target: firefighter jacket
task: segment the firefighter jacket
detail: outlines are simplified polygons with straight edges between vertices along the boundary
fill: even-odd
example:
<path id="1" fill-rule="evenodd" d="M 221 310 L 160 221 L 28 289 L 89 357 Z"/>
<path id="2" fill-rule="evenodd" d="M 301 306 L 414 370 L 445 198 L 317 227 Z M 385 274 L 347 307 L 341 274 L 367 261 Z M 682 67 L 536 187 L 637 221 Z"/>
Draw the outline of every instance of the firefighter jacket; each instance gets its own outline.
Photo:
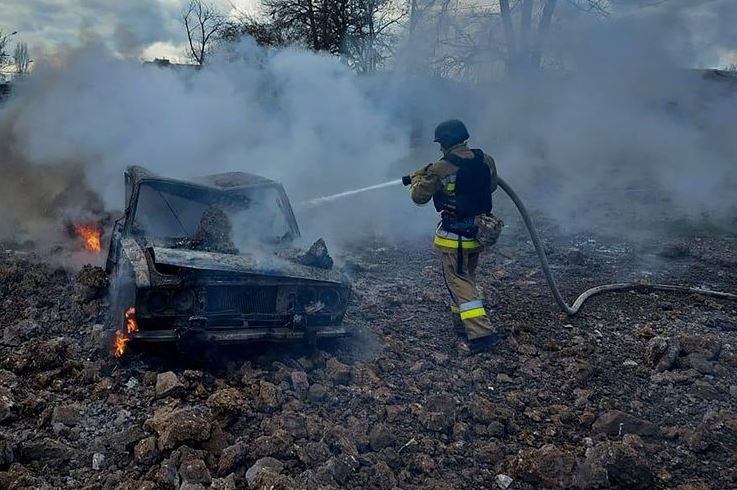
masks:
<path id="1" fill-rule="evenodd" d="M 456 177 L 459 167 L 447 160 L 441 159 L 438 161 L 430 164 L 414 173 L 412 177 L 410 192 L 412 200 L 419 205 L 428 203 L 436 194 L 441 193 L 450 197 L 455 193 Z M 475 238 L 464 237 L 444 228 L 441 223 L 436 230 L 435 245 L 441 248 L 461 248 L 469 250 L 480 249 L 481 245 Z M 446 157 L 449 154 L 462 159 L 475 159 L 474 152 L 463 143 L 450 148 L 445 153 Z M 484 153 L 484 160 L 490 169 L 491 177 L 491 193 L 497 188 L 497 175 L 494 159 Z"/>

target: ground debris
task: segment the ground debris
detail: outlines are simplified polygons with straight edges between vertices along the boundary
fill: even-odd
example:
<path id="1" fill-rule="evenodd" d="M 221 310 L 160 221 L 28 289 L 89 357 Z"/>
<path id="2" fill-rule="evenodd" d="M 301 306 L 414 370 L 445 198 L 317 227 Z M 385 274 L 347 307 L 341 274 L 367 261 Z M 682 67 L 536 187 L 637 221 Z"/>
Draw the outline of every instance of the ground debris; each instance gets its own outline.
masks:
<path id="1" fill-rule="evenodd" d="M 220 206 L 212 205 L 206 208 L 203 213 L 197 228 L 191 238 L 182 241 L 178 246 L 182 248 L 201 251 L 229 254 L 238 254 L 239 252 L 232 240 L 232 224 L 226 212 Z"/>
<path id="2" fill-rule="evenodd" d="M 224 353 L 215 365 L 189 363 L 155 353 L 116 361 L 98 347 L 106 312 L 104 294 L 80 295 L 78 275 L 49 265 L 26 254 L 0 254 L 0 472 L 0 488 L 313 488 L 442 489 L 465 488 L 676 488 L 686 490 L 733 488 L 737 477 L 737 333 L 733 304 L 682 295 L 610 295 L 591 300 L 582 315 L 566 321 L 541 288 L 526 236 L 509 229 L 479 264 L 479 280 L 495 323 L 511 333 L 495 352 L 469 357 L 454 337 L 445 287 L 437 263 L 426 244 L 367 243 L 346 251 L 361 267 L 351 272 L 357 291 L 345 320 L 357 336 L 313 349 L 289 347 Z M 635 275 L 642 266 L 619 242 L 557 235 L 545 230 L 556 253 L 551 259 L 565 292 L 579 291 L 610 278 Z M 737 245 L 737 238 L 717 237 L 691 242 L 690 254 L 668 263 L 663 282 L 700 284 L 731 291 L 737 287 L 737 271 L 722 266 Z M 262 458 L 277 464 L 246 474 Z M 712 260 L 699 260 L 707 248 Z M 84 272 L 99 279 L 99 270 Z"/>
<path id="3" fill-rule="evenodd" d="M 326 269 L 332 269 L 334 262 L 328 251 L 327 246 L 323 238 L 316 240 L 305 253 L 297 256 L 296 261 L 301 264 L 308 266 Z"/>
<path id="4" fill-rule="evenodd" d="M 176 396 L 184 392 L 185 388 L 174 372 L 168 371 L 169 372 L 159 373 L 156 378 L 155 393 L 156 398 L 163 398 L 169 396 Z"/>
<path id="5" fill-rule="evenodd" d="M 668 338 L 657 336 L 650 339 L 647 346 L 647 362 L 658 371 L 665 371 L 671 369 L 676 362 L 681 351 L 681 346 L 677 338 Z"/>

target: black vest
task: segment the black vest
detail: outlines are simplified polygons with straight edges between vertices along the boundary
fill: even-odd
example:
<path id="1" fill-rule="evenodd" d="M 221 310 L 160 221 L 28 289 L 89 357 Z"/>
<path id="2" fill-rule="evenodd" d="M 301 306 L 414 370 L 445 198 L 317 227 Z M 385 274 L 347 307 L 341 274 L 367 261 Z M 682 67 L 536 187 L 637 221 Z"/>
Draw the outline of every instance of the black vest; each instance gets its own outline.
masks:
<path id="1" fill-rule="evenodd" d="M 434 194 L 433 199 L 436 210 L 450 215 L 456 220 L 461 221 L 491 212 L 492 208 L 491 173 L 490 167 L 486 163 L 483 151 L 474 148 L 474 159 L 465 159 L 452 154 L 447 155 L 442 158 L 458 167 L 455 183 L 455 188 L 452 193 L 446 192 L 445 187 Z"/>

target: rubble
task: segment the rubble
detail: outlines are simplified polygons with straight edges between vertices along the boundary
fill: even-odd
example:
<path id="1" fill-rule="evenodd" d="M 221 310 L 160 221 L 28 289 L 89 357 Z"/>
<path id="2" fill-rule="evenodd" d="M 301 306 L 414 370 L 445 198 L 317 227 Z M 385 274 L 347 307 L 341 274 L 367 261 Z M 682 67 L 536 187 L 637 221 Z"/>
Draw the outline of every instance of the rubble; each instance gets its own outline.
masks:
<path id="1" fill-rule="evenodd" d="M 257 489 L 331 488 L 421 489 L 488 488 L 531 490 L 538 488 L 678 488 L 682 490 L 733 488 L 737 479 L 737 332 L 728 326 L 737 322 L 734 304 L 714 300 L 708 304 L 687 296 L 624 294 L 593 299 L 580 317 L 564 319 L 537 284 L 526 284 L 536 264 L 522 235 L 508 227 L 499 244 L 508 258 L 492 252 L 483 256 L 479 271 L 506 271 L 479 276 L 496 321 L 511 333 L 494 352 L 472 356 L 459 350 L 448 316 L 448 303 L 436 262 L 425 246 L 373 244 L 348 250 L 365 267 L 352 273 L 357 291 L 346 318 L 356 337 L 313 348 L 301 347 L 224 352 L 216 364 L 197 364 L 153 351 L 118 361 L 98 347 L 106 312 L 104 296 L 81 302 L 75 273 L 59 270 L 38 259 L 0 253 L 0 327 L 5 341 L 0 345 L 0 487 L 15 490 L 37 488 L 110 488 Z M 570 258 L 577 274 L 560 274 L 561 286 L 568 291 L 639 271 L 628 253 L 601 261 L 602 238 L 593 246 L 575 237 L 556 236 L 552 264 Z M 704 240 L 667 270 L 668 282 L 708 283 L 728 291 L 737 287 L 737 271 L 697 260 Z M 737 241 L 720 237 L 708 242 L 711 253 L 731 254 Z"/>
<path id="2" fill-rule="evenodd" d="M 328 251 L 327 246 L 324 239 L 320 238 L 312 244 L 306 252 L 296 257 L 297 262 L 304 265 L 325 269 L 332 269 L 334 262 Z"/>
<path id="3" fill-rule="evenodd" d="M 247 447 L 241 442 L 227 447 L 222 451 L 217 467 L 220 474 L 226 474 L 234 471 L 244 463 L 247 455 Z"/>
<path id="4" fill-rule="evenodd" d="M 185 388 L 183 383 L 181 383 L 175 373 L 171 371 L 169 371 L 158 374 L 156 378 L 155 393 L 155 398 L 163 398 L 169 396 L 176 396 L 182 393 Z"/>
<path id="5" fill-rule="evenodd" d="M 179 475 L 183 484 L 187 484 L 191 485 L 196 484 L 200 484 L 208 486 L 212 481 L 210 473 L 205 463 L 202 459 L 192 459 L 182 463 L 179 470 Z"/>
<path id="6" fill-rule="evenodd" d="M 307 374 L 303 371 L 295 371 L 290 374 L 291 378 L 292 388 L 299 397 L 303 397 L 308 391 L 310 386 L 309 380 Z"/>
<path id="7" fill-rule="evenodd" d="M 326 364 L 326 371 L 329 378 L 336 384 L 347 384 L 351 379 L 351 368 L 348 366 L 333 358 L 330 358 Z"/>
<path id="8" fill-rule="evenodd" d="M 104 469 L 105 458 L 104 454 L 100 453 L 94 453 L 92 457 L 92 469 L 96 471 L 98 471 Z"/>
<path id="9" fill-rule="evenodd" d="M 101 298 L 107 291 L 109 284 L 109 278 L 105 271 L 100 267 L 94 267 L 88 264 L 82 267 L 75 277 L 75 291 L 76 295 L 75 299 L 79 302 L 87 302 L 92 300 Z"/>
<path id="10" fill-rule="evenodd" d="M 376 424 L 371 430 L 369 437 L 369 441 L 371 448 L 375 451 L 379 451 L 384 448 L 396 445 L 396 437 L 390 429 L 385 424 Z"/>
<path id="11" fill-rule="evenodd" d="M 70 405 L 61 405 L 54 408 L 52 413 L 51 422 L 65 425 L 70 427 L 78 425 L 83 421 L 81 407 L 77 405 L 72 404 Z"/>
<path id="12" fill-rule="evenodd" d="M 265 457 L 256 461 L 247 471 L 245 477 L 249 487 L 255 489 L 257 480 L 261 475 L 259 474 L 266 472 L 276 474 L 280 474 L 284 466 L 282 462 L 274 458 L 269 457 Z"/>
<path id="13" fill-rule="evenodd" d="M 172 410 L 168 407 L 161 408 L 154 413 L 153 417 L 145 421 L 144 427 L 154 430 L 158 436 L 157 446 L 162 450 L 173 449 L 185 442 L 201 442 L 207 440 L 211 433 L 211 413 L 206 409 L 200 406 Z"/>
<path id="14" fill-rule="evenodd" d="M 558 488 L 569 488 L 577 486 L 576 478 L 578 463 L 576 456 L 552 444 L 547 444 L 538 449 L 530 449 L 521 451 L 512 466 L 512 474 L 518 478 L 534 485 Z"/>
<path id="15" fill-rule="evenodd" d="M 643 451 L 625 443 L 605 441 L 597 445 L 587 453 L 586 464 L 590 475 L 596 475 L 595 480 L 604 476 L 597 471 L 599 467 L 604 468 L 606 481 L 614 488 L 623 488 L 635 490 L 647 490 L 655 487 L 657 479 L 648 462 L 647 456 Z"/>
<path id="16" fill-rule="evenodd" d="M 156 437 L 152 436 L 141 440 L 136 444 L 133 453 L 133 458 L 136 463 L 144 465 L 155 463 L 158 459 L 161 452 L 158 450 Z"/>
<path id="17" fill-rule="evenodd" d="M 659 336 L 655 336 L 648 341 L 647 361 L 649 365 L 653 366 L 658 371 L 665 371 L 671 369 L 677 360 L 681 350 L 681 346 L 677 338 L 667 338 Z"/>
<path id="18" fill-rule="evenodd" d="M 510 477 L 507 475 L 503 474 L 499 474 L 495 476 L 495 481 L 497 485 L 501 490 L 505 490 L 509 488 L 513 482 L 514 480 Z"/>
<path id="19" fill-rule="evenodd" d="M 611 435 L 621 436 L 625 434 L 635 434 L 649 436 L 657 435 L 659 429 L 655 424 L 632 415 L 616 410 L 612 410 L 600 415 L 593 424 L 592 429 L 595 433 L 601 433 Z"/>
<path id="20" fill-rule="evenodd" d="M 192 238 L 187 240 L 179 245 L 185 248 L 196 250 L 229 254 L 238 254 L 239 252 L 232 240 L 232 224 L 226 212 L 220 207 L 216 205 L 211 205 L 206 208 L 203 213 L 197 228 Z"/>

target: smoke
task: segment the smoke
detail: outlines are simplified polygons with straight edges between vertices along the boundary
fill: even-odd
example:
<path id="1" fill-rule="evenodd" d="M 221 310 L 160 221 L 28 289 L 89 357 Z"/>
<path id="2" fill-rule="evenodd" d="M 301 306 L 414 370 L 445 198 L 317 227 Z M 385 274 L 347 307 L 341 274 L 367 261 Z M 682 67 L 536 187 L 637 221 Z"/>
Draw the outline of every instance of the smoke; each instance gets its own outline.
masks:
<path id="1" fill-rule="evenodd" d="M 544 58 L 560 68 L 556 71 L 477 86 L 423 78 L 408 79 L 402 70 L 371 76 L 358 76 L 333 57 L 293 49 L 265 50 L 247 40 L 220 53 L 206 69 L 168 68 L 121 59 L 99 45 L 72 50 L 52 65 L 39 62 L 34 74 L 0 110 L 0 162 L 5 176 L 0 236 L 13 237 L 22 231 L 40 240 L 59 216 L 101 205 L 84 190 L 86 181 L 110 210 L 123 208 L 123 168 L 134 163 L 164 175 L 183 178 L 225 171 L 247 171 L 283 182 L 307 239 L 325 236 L 330 244 L 362 241 L 368 238 L 430 240 L 435 215 L 431 207 L 415 208 L 400 188 L 392 187 L 308 210 L 299 210 L 299 201 L 392 180 L 440 157 L 430 142 L 433 124 L 450 117 L 464 117 L 472 134 L 471 146 L 480 146 L 496 158 L 499 171 L 534 206 L 574 230 L 611 223 L 618 234 L 633 213 L 648 228 L 652 219 L 639 213 L 641 201 L 671 219 L 701 217 L 729 220 L 735 217 L 734 187 L 737 182 L 737 101 L 734 78 L 718 82 L 689 67 L 711 64 L 734 46 L 734 34 L 728 27 L 737 16 L 730 2 L 700 2 L 690 11 L 680 1 L 661 8 L 627 9 L 624 0 L 616 17 L 603 22 L 562 7 L 545 48 Z M 135 52 L 136 38 L 122 26 L 116 35 L 118 44 Z"/>
<path id="2" fill-rule="evenodd" d="M 16 150 L 24 145 L 12 130 L 12 122 L 17 116 L 17 109 L 8 109 L 0 123 L 0 153 L 3 178 L 0 182 L 0 192 L 2 208 L 0 215 L 0 241 L 34 245 L 39 240 L 43 240 L 44 249 L 52 248 L 58 241 L 69 238 L 70 226 L 74 220 L 106 220 L 105 206 L 99 195 L 87 186 L 85 167 L 73 159 L 60 159 L 50 164 L 35 165 L 29 162 L 23 153 Z"/>
<path id="3" fill-rule="evenodd" d="M 565 57 L 567 70 L 559 75 L 501 84 L 496 88 L 501 97 L 486 97 L 488 117 L 477 119 L 479 127 L 498 157 L 501 172 L 524 189 L 529 200 L 572 229 L 609 228 L 615 235 L 631 227 L 649 229 L 664 219 L 707 219 L 730 223 L 737 217 L 737 201 L 732 190 L 737 183 L 737 77 L 689 69 L 697 64 L 701 54 L 712 56 L 700 48 L 705 37 L 717 32 L 724 19 L 715 19 L 715 25 L 704 21 L 710 17 L 701 12 L 696 37 L 693 25 L 681 10 L 667 8 L 660 12 L 652 9 L 601 23 L 577 21 L 550 43 L 551 56 Z M 731 19 L 737 19 L 737 10 L 717 1 Z M 730 42 L 729 38 L 711 42 L 711 48 Z"/>
<path id="4" fill-rule="evenodd" d="M 165 176 L 184 178 L 225 171 L 248 171 L 283 182 L 294 202 L 383 179 L 388 165 L 407 153 L 407 131 L 379 109 L 355 75 L 333 57 L 288 49 L 268 53 L 249 41 L 231 50 L 202 71 L 189 67 L 166 68 L 118 59 L 102 47 L 89 47 L 71 52 L 59 64 L 40 67 L 0 113 L 3 140 L 10 142 L 0 156 L 5 167 L 12 153 L 38 180 L 39 167 L 83 168 L 88 182 L 104 199 L 107 207 L 119 210 L 123 205 L 123 171 L 127 165 L 138 164 Z M 39 212 L 30 197 L 20 205 L 30 224 Z M 7 167 L 7 173 L 15 181 L 28 178 Z M 12 226 L 2 231 L 12 234 Z"/>

